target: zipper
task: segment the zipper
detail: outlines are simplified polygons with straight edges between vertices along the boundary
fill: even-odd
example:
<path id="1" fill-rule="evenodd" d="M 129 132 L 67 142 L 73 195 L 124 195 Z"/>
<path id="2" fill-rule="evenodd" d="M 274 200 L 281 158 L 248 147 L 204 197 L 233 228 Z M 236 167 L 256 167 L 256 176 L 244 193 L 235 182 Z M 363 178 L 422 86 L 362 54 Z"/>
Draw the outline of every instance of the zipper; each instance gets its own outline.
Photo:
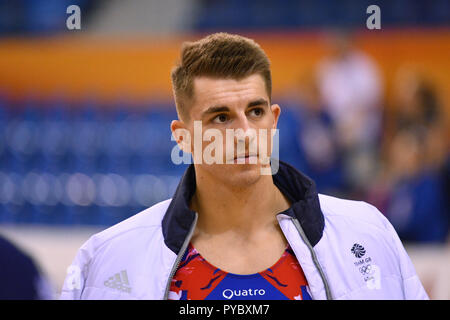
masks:
<path id="1" fill-rule="evenodd" d="M 198 215 L 196 211 L 195 214 L 194 220 L 187 235 L 179 252 L 176 259 L 169 276 L 164 295 L 163 299 L 167 301 L 170 290 L 171 283 L 172 279 L 176 272 L 183 256 L 188 246 L 191 239 L 197 223 L 198 217 Z"/>
<path id="2" fill-rule="evenodd" d="M 298 219 L 290 217 L 300 235 L 302 239 L 307 246 L 311 254 L 312 259 L 314 264 L 318 270 L 323 283 L 325 288 L 326 296 L 327 300 L 332 300 L 332 297 L 328 282 L 324 273 L 317 258 L 316 254 L 312 246 L 307 238 L 305 233 L 298 220 Z"/>

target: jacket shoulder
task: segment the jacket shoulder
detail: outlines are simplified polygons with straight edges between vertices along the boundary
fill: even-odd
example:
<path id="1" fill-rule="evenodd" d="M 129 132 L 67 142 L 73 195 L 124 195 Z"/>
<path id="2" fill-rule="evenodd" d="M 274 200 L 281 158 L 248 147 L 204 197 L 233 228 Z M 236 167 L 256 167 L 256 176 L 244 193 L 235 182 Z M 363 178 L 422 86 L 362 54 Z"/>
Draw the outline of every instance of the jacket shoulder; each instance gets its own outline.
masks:
<path id="1" fill-rule="evenodd" d="M 374 206 L 366 202 L 342 199 L 325 195 L 319 195 L 320 206 L 325 219 L 325 227 L 328 231 L 324 233 L 324 241 L 315 248 L 325 258 L 333 262 L 333 266 L 344 257 L 349 256 L 351 260 L 345 259 L 341 268 L 348 271 L 357 270 L 355 279 L 352 272 L 340 276 L 346 278 L 343 285 L 335 289 L 335 295 L 341 299 L 365 299 L 369 298 L 384 299 L 427 299 L 428 297 L 416 273 L 413 265 L 403 245 L 394 228 L 387 218 Z M 369 281 L 361 277 L 360 270 L 353 266 L 364 266 L 357 259 L 361 257 L 349 255 L 350 249 L 356 244 L 362 245 L 365 250 L 365 259 L 370 259 L 370 265 L 379 268 Z M 356 280 L 357 285 L 350 289 L 347 284 Z"/>
<path id="2" fill-rule="evenodd" d="M 351 221 L 370 224 L 372 226 L 385 230 L 387 225 L 387 219 L 375 206 L 363 201 L 349 200 L 327 195 L 319 194 L 319 200 L 321 209 L 326 219 L 331 217 L 336 218 L 351 219 Z"/>
<path id="3" fill-rule="evenodd" d="M 157 252 L 164 249 L 159 245 L 163 240 L 161 222 L 172 199 L 170 199 L 159 203 L 134 215 L 127 219 L 91 236 L 79 249 L 75 258 L 68 270 L 68 274 L 64 283 L 60 299 L 107 299 L 132 298 L 140 295 L 139 288 L 133 275 L 138 273 L 143 260 L 147 259 L 150 251 Z M 105 280 L 121 271 L 127 273 L 133 283 L 133 295 L 117 290 L 113 290 L 105 285 Z M 158 269 L 151 263 L 162 263 L 158 260 L 150 259 L 149 269 Z"/>
<path id="4" fill-rule="evenodd" d="M 169 199 L 158 203 L 114 225 L 100 232 L 93 235 L 89 240 L 92 246 L 97 249 L 103 245 L 113 240 L 117 240 L 118 238 L 127 237 L 136 232 L 142 233 L 143 229 L 150 229 L 161 228 L 161 222 L 166 211 L 172 199 Z"/>

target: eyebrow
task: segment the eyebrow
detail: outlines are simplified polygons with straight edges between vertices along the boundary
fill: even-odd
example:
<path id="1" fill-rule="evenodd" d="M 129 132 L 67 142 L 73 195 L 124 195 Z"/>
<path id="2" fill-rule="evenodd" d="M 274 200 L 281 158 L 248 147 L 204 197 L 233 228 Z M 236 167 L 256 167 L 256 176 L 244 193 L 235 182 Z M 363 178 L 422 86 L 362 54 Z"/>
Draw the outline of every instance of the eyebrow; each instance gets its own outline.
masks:
<path id="1" fill-rule="evenodd" d="M 224 105 L 216 105 L 218 106 L 214 106 L 210 107 L 202 113 L 202 116 L 205 116 L 211 114 L 222 112 L 227 112 L 231 110 L 226 106 Z M 263 98 L 249 102 L 246 108 L 262 105 L 266 107 L 268 107 L 269 104 L 267 100 Z"/>
<path id="2" fill-rule="evenodd" d="M 267 100 L 263 98 L 250 102 L 247 106 L 247 108 L 255 106 L 264 105 L 262 106 L 268 107 L 269 104 Z"/>

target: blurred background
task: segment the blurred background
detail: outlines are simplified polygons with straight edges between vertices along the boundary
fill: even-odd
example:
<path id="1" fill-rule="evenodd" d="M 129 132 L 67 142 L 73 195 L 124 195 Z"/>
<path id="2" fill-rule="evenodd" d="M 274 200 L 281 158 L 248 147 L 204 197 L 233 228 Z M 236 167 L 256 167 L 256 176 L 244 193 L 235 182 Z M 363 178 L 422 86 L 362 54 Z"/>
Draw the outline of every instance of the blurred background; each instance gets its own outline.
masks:
<path id="1" fill-rule="evenodd" d="M 168 125 L 176 116 L 170 81 L 170 71 L 177 59 L 181 43 L 220 30 L 254 38 L 268 54 L 272 65 L 273 101 L 282 107 L 280 122 L 280 157 L 314 179 L 320 193 L 369 202 L 377 207 L 393 224 L 404 244 L 431 299 L 450 299 L 449 180 L 450 170 L 449 128 L 450 114 L 450 0 L 335 1 L 331 0 L 164 0 L 95 0 L 0 0 L 0 233 L 31 257 L 49 285 L 51 296 L 57 297 L 76 251 L 92 235 L 160 201 L 171 197 L 186 166 L 173 164 L 170 155 L 175 145 Z M 380 7 L 381 30 L 368 30 L 366 8 L 374 3 Z M 81 9 L 80 30 L 69 30 L 66 23 L 71 14 L 65 11 L 73 3 Z M 0 252 L 0 271 L 8 257 Z"/>

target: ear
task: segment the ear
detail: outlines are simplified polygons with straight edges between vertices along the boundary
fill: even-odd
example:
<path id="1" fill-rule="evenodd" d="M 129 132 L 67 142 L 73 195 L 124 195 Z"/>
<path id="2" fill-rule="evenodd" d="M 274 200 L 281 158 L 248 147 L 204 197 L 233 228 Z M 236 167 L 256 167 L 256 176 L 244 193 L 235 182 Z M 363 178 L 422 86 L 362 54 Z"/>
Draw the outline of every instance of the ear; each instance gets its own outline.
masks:
<path id="1" fill-rule="evenodd" d="M 272 129 L 276 129 L 277 127 L 278 120 L 281 113 L 281 109 L 279 105 L 277 104 L 273 104 L 272 106 L 271 104 L 271 109 L 274 119 L 273 126 L 272 124 Z"/>
<path id="2" fill-rule="evenodd" d="M 180 148 L 182 150 L 187 153 L 192 153 L 191 136 L 190 132 L 187 128 L 186 124 L 183 121 L 179 120 L 173 120 L 170 126 L 174 140 L 176 141 Z"/>

